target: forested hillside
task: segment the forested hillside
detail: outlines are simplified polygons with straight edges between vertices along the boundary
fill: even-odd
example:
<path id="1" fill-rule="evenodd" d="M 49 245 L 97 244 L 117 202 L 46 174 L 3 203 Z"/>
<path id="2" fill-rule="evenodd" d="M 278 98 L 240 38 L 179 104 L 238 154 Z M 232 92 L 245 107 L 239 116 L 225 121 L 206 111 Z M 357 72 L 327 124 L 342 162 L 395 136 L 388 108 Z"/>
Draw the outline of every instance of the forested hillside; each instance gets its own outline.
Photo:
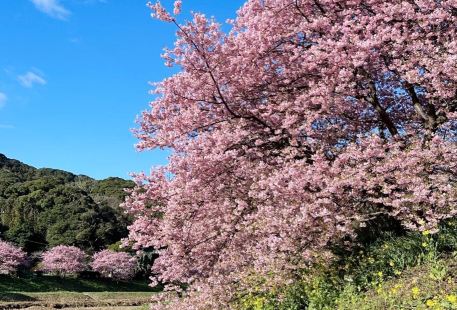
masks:
<path id="1" fill-rule="evenodd" d="M 132 187 L 134 182 L 118 178 L 109 178 L 99 181 L 83 175 L 76 175 L 65 171 L 45 168 L 38 169 L 0 154 L 0 238 L 13 242 L 30 252 L 61 244 L 74 245 L 89 251 L 94 251 L 105 247 L 118 241 L 127 235 L 127 226 L 130 221 L 119 206 L 125 195 L 124 188 Z"/>

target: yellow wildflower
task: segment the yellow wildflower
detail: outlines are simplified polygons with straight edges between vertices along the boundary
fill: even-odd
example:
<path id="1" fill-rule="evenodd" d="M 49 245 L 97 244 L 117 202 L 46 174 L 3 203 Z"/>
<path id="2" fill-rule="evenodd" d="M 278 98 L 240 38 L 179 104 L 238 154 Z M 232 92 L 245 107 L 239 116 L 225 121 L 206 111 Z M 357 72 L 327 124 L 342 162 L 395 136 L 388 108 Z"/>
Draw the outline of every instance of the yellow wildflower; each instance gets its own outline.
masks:
<path id="1" fill-rule="evenodd" d="M 423 242 L 422 244 L 422 248 L 423 246 L 424 248 L 428 246 L 428 243 L 427 242 Z"/>
<path id="2" fill-rule="evenodd" d="M 429 307 L 431 307 L 435 306 L 436 302 L 436 301 L 429 299 L 426 301 L 426 305 Z"/>
<path id="3" fill-rule="evenodd" d="M 430 235 L 430 231 L 428 230 L 424 230 L 422 233 L 422 235 L 426 236 Z"/>
<path id="4" fill-rule="evenodd" d="M 383 288 L 381 284 L 376 288 L 376 291 L 379 296 L 380 295 L 383 293 Z"/>
<path id="5" fill-rule="evenodd" d="M 396 284 L 395 286 L 391 288 L 391 292 L 392 294 L 396 294 L 398 292 L 398 288 L 399 289 L 403 286 L 400 284 Z"/>
<path id="6" fill-rule="evenodd" d="M 457 304 L 457 296 L 453 294 L 446 296 L 446 300 L 450 302 L 452 304 Z"/>
<path id="7" fill-rule="evenodd" d="M 420 293 L 420 289 L 417 287 L 413 287 L 411 290 L 413 298 L 417 298 L 418 297 Z"/>

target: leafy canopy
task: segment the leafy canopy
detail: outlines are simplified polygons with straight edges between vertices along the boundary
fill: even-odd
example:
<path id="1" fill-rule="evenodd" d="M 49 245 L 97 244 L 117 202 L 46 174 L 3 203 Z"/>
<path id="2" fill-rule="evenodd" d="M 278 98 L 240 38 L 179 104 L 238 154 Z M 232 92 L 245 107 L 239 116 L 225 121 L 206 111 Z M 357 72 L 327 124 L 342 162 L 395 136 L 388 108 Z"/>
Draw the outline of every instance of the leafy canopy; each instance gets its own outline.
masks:
<path id="1" fill-rule="evenodd" d="M 133 182 L 117 178 L 110 178 L 100 181 L 94 180 L 86 176 L 78 176 L 64 171 L 51 169 L 36 169 L 15 160 L 9 159 L 0 154 L 0 235 L 7 240 L 19 245 L 29 252 L 63 244 L 68 245 L 74 245 L 90 251 L 98 250 L 116 242 L 127 235 L 127 228 L 130 220 L 119 207 L 125 195 L 124 188 L 133 187 Z"/>

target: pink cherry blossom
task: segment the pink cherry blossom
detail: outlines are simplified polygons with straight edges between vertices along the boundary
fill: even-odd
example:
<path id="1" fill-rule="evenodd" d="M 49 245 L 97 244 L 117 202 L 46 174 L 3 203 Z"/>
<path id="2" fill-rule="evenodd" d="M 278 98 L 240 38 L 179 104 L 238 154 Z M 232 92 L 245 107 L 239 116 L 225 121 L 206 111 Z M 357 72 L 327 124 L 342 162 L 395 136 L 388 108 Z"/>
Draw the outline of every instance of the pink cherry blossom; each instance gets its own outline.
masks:
<path id="1" fill-rule="evenodd" d="M 174 3 L 174 8 L 173 12 L 176 16 L 177 15 L 181 13 L 182 5 L 182 1 L 180 0 L 176 0 Z"/>
<path id="2" fill-rule="evenodd" d="M 157 309 L 225 309 L 243 292 L 249 291 L 253 277 L 259 277 L 265 289 L 289 282 L 300 268 L 304 268 L 317 257 L 331 257 L 329 247 L 332 243 L 353 236 L 355 227 L 380 214 L 390 215 L 411 229 L 437 229 L 438 221 L 455 215 L 457 198 L 457 42 L 457 2 L 453 0 L 336 1 L 330 0 L 248 0 L 238 12 L 230 32 L 224 33 L 216 21 L 198 13 L 193 14 L 193 20 L 180 25 L 160 6 L 151 6 L 157 17 L 176 24 L 178 37 L 173 49 L 167 50 L 164 56 L 168 64 L 178 66 L 180 72 L 154 85 L 156 98 L 141 116 L 137 133 L 139 149 L 170 148 L 173 152 L 167 166 L 136 177 L 137 185 L 125 202 L 125 208 L 137 218 L 130 228 L 130 239 L 136 248 L 155 247 L 160 254 L 152 269 L 156 281 L 168 283 L 167 290 L 179 289 L 179 283 L 187 283 L 189 288 L 173 303 L 157 303 Z M 159 298 L 173 297 L 172 292 Z"/>
<path id="3" fill-rule="evenodd" d="M 14 273 L 21 264 L 25 261 L 26 257 L 26 253 L 19 248 L 8 242 L 0 240 L 0 274 L 7 274 Z"/>
<path id="4" fill-rule="evenodd" d="M 152 16 L 153 17 L 166 22 L 171 22 L 174 20 L 173 19 L 169 13 L 167 11 L 158 0 L 157 2 L 153 4 L 150 2 L 147 3 L 147 6 L 153 11 Z M 175 4 L 175 10 L 176 10 L 180 7 Z"/>
<path id="5" fill-rule="evenodd" d="M 71 274 L 83 271 L 87 268 L 87 255 L 83 251 L 76 247 L 72 246 L 59 245 L 43 253 L 41 267 L 43 271 L 50 272 L 55 272 L 61 274 Z"/>
<path id="6" fill-rule="evenodd" d="M 104 250 L 94 254 L 93 259 L 91 266 L 93 270 L 98 272 L 104 277 L 111 278 L 117 280 L 129 280 L 135 275 L 135 271 L 137 262 L 135 257 L 133 257 L 127 253 L 123 252 L 116 252 L 108 250 Z"/>

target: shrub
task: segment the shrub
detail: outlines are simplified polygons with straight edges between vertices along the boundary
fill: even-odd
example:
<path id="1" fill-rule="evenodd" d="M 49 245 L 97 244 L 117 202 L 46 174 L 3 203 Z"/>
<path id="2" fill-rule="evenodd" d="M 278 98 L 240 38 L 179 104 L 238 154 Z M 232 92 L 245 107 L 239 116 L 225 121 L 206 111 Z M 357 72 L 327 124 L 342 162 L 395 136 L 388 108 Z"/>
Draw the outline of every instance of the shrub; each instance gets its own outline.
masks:
<path id="1" fill-rule="evenodd" d="M 131 279 L 135 275 L 135 271 L 137 262 L 136 258 L 124 252 L 116 252 L 109 250 L 104 250 L 93 255 L 93 260 L 91 266 L 93 270 L 99 272 L 102 276 L 107 278 L 111 278 L 115 280 L 127 280 Z"/>
<path id="2" fill-rule="evenodd" d="M 240 296 L 234 304 L 236 309 L 250 310 L 265 309 L 368 309 L 399 309 L 401 305 L 409 309 L 457 309 L 455 274 L 457 267 L 455 263 L 457 244 L 452 241 L 457 239 L 456 218 L 443 222 L 438 233 L 432 235 L 429 231 L 417 232 L 401 232 L 394 226 L 381 232 L 377 223 L 362 232 L 363 243 L 348 250 L 338 252 L 333 261 L 317 263 L 303 270 L 299 278 L 290 285 L 265 291 L 252 289 L 249 293 Z M 380 233 L 375 237 L 375 230 Z"/>

